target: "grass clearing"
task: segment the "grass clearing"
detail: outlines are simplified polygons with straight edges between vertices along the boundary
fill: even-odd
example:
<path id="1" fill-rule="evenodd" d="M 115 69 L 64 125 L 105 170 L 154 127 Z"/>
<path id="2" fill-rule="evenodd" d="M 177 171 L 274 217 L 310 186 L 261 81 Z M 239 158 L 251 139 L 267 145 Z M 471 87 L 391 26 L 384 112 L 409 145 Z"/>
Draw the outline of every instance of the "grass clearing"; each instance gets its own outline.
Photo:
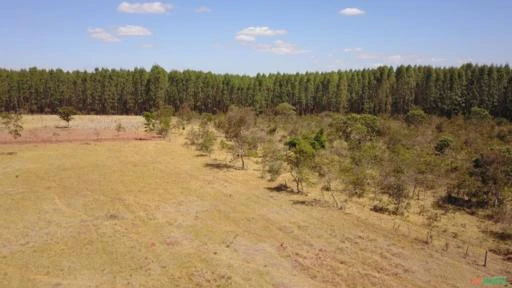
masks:
<path id="1" fill-rule="evenodd" d="M 491 254 L 486 268 L 482 266 L 484 241 L 470 242 L 472 237 L 480 238 L 476 220 L 456 213 L 442 225 L 458 227 L 460 236 L 449 240 L 452 248 L 445 252 L 443 239 L 435 237 L 433 245 L 422 244 L 427 229 L 412 217 L 405 219 L 370 212 L 364 200 L 349 204 L 345 211 L 292 204 L 314 199 L 317 195 L 304 196 L 273 192 L 266 189 L 274 184 L 261 180 L 257 164 L 249 163 L 249 170 L 217 169 L 212 158 L 198 156 L 198 152 L 184 146 L 184 136 L 172 134 L 169 141 L 128 141 L 124 142 L 0 145 L 0 287 L 311 287 L 468 287 L 474 277 L 512 275 L 512 265 Z M 465 243 L 473 243 L 469 256 L 464 257 Z M 82 124 L 78 120 L 71 125 L 90 125 L 86 116 Z M 117 123 L 112 120 L 100 120 L 96 123 Z M 471 223 L 465 228 L 459 227 L 460 223 Z"/>

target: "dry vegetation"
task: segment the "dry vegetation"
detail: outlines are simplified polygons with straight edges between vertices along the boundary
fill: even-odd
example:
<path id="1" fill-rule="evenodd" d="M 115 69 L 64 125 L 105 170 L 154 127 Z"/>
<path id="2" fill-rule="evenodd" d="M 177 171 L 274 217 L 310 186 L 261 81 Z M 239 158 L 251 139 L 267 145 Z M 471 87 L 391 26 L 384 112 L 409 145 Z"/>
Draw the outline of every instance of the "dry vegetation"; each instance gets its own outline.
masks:
<path id="1" fill-rule="evenodd" d="M 285 167 L 272 183 L 261 178 L 265 158 L 251 157 L 245 159 L 245 171 L 230 160 L 240 154 L 257 156 L 265 150 L 252 151 L 253 138 L 244 140 L 233 157 L 221 149 L 220 145 L 232 153 L 233 147 L 221 140 L 209 157 L 187 146 L 185 137 L 196 125 L 182 125 L 171 133 L 166 141 L 120 141 L 104 143 L 96 142 L 94 137 L 71 143 L 36 143 L 24 145 L 7 144 L 0 147 L 0 287 L 344 287 L 468 287 L 475 277 L 512 275 L 512 263 L 505 261 L 503 256 L 490 253 L 486 268 L 482 264 L 486 249 L 503 250 L 510 246 L 510 240 L 499 240 L 501 225 L 484 217 L 487 213 L 477 209 L 472 216 L 462 209 L 451 207 L 432 207 L 445 193 L 444 187 L 455 174 L 442 178 L 414 177 L 422 174 L 409 172 L 401 177 L 408 187 L 432 187 L 428 189 L 419 189 L 398 216 L 372 212 L 378 202 L 387 208 L 396 205 L 378 192 L 376 176 L 391 158 L 378 158 L 385 140 L 399 143 L 410 138 L 410 150 L 402 148 L 400 162 L 406 161 L 414 149 L 431 145 L 444 135 L 455 137 L 461 133 L 462 122 L 441 125 L 438 119 L 432 119 L 412 136 L 403 122 L 389 119 L 385 127 L 396 136 L 363 143 L 366 134 L 349 134 L 358 142 L 357 153 L 347 154 L 353 143 L 337 143 L 326 146 L 333 155 L 346 155 L 348 161 L 357 161 L 368 172 L 361 198 L 348 192 L 360 183 L 355 174 L 343 169 L 347 163 L 338 163 L 341 169 L 321 171 L 310 177 L 305 186 L 306 193 L 297 194 L 293 190 L 277 191 L 276 184 L 293 182 Z M 54 128 L 64 124 L 55 116 L 25 116 L 23 122 L 25 129 L 20 141 L 35 131 L 44 135 L 57 131 L 108 131 L 113 134 L 136 133 L 142 138 L 144 126 L 142 117 L 76 116 L 69 129 Z M 287 116 L 276 120 L 284 127 L 274 131 L 272 139 L 266 138 L 266 147 L 292 136 L 305 143 L 310 140 L 301 136 L 331 123 L 328 117 L 311 118 L 299 127 Z M 464 163 L 467 143 L 454 142 L 442 158 Z M 198 128 L 220 138 L 222 133 L 213 133 L 213 126 L 219 125 L 219 119 L 208 119 Z M 320 189 L 325 183 L 325 176 L 340 171 L 347 174 L 339 181 L 331 181 L 328 189 Z M 478 131 L 464 131 L 475 147 L 479 145 Z M 272 129 L 273 121 L 258 122 L 258 126 Z M 125 132 L 114 131 L 118 123 L 127 128 Z M 6 139 L 7 133 L 0 129 L 0 139 Z M 364 153 L 376 156 L 369 162 Z M 433 127 L 443 129 L 440 136 Z"/>

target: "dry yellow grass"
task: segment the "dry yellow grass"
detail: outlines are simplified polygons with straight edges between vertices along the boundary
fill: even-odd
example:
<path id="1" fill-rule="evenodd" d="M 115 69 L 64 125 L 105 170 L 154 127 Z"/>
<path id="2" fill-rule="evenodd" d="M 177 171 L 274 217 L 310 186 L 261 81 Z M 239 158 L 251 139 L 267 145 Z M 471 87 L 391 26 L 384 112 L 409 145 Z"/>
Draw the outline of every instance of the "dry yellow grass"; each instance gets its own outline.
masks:
<path id="1" fill-rule="evenodd" d="M 350 204 L 345 211 L 326 208 L 295 205 L 293 201 L 311 200 L 313 196 L 309 197 L 271 192 L 265 188 L 273 185 L 260 178 L 255 163 L 247 171 L 216 169 L 212 158 L 198 156 L 197 152 L 184 146 L 182 136 L 172 135 L 170 141 L 92 143 L 6 145 L 0 147 L 0 287 L 470 287 L 472 278 L 484 276 L 500 276 L 512 272 L 512 266 L 491 254 L 487 267 L 482 267 L 482 249 L 471 248 L 469 257 L 464 258 L 465 239 L 452 239 L 449 251 L 444 251 L 443 240 L 435 240 L 432 246 L 420 242 L 426 230 L 415 222 L 372 213 L 360 203 Z M 402 224 L 399 229 L 392 229 L 398 223 Z"/>
<path id="2" fill-rule="evenodd" d="M 91 115 L 75 115 L 70 123 L 71 128 L 86 129 L 115 129 L 115 126 L 119 123 L 123 125 L 128 130 L 138 130 L 142 131 L 144 128 L 144 121 L 142 117 L 132 116 L 105 116 L 99 115 L 95 116 Z M 44 128 L 53 128 L 61 126 L 65 126 L 68 124 L 55 115 L 24 115 L 22 121 L 25 129 Z"/>

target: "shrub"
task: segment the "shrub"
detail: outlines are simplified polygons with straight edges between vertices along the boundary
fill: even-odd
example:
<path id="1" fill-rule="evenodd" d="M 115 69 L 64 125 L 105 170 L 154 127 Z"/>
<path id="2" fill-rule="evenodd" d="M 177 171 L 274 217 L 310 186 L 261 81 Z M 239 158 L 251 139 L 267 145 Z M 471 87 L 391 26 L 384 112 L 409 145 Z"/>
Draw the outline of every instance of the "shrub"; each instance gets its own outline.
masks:
<path id="1" fill-rule="evenodd" d="M 364 114 L 360 115 L 356 114 L 350 114 L 336 121 L 332 122 L 331 126 L 334 125 L 334 130 L 346 140 L 349 143 L 355 148 L 360 146 L 363 143 L 369 141 L 379 135 L 381 131 L 379 120 L 376 116 Z"/>
<path id="2" fill-rule="evenodd" d="M 207 130 L 200 134 L 200 140 L 198 146 L 198 150 L 207 154 L 210 155 L 213 153 L 215 144 L 217 139 L 217 137 L 214 132 L 208 129 L 209 130 Z"/>
<path id="3" fill-rule="evenodd" d="M 125 132 L 126 130 L 124 126 L 120 123 L 117 123 L 115 127 L 116 132 L 120 133 L 121 132 Z"/>
<path id="4" fill-rule="evenodd" d="M 469 115 L 468 116 L 469 119 L 475 122 L 479 122 L 486 121 L 492 119 L 492 117 L 487 110 L 477 107 L 473 107 L 471 110 Z"/>
<path id="5" fill-rule="evenodd" d="M 159 111 L 153 112 L 144 112 L 142 117 L 146 120 L 144 126 L 146 132 L 151 133 L 149 132 L 154 132 L 158 135 L 165 137 L 168 135 L 171 125 L 171 119 L 173 111 L 172 107 L 168 106 L 162 106 Z"/>
<path id="6" fill-rule="evenodd" d="M 67 126 L 69 129 L 70 123 L 73 119 L 73 116 L 77 114 L 77 112 L 74 107 L 69 107 L 65 106 L 67 107 L 62 107 L 57 110 L 57 114 L 59 117 L 61 119 L 67 123 Z"/>
<path id="7" fill-rule="evenodd" d="M 405 118 L 405 121 L 408 125 L 417 127 L 423 124 L 428 118 L 428 116 L 422 109 L 418 108 L 413 108 L 413 109 L 409 111 Z"/>
<path id="8" fill-rule="evenodd" d="M 407 201 L 408 197 L 407 189 L 403 179 L 399 176 L 395 176 L 386 180 L 384 184 L 381 188 L 384 193 L 388 195 L 393 202 L 394 206 L 394 214 L 401 214 L 405 209 L 407 205 Z"/>
<path id="9" fill-rule="evenodd" d="M 275 181 L 282 174 L 284 163 L 284 156 L 285 154 L 282 148 L 276 143 L 272 141 L 269 141 L 263 145 L 262 150 L 262 157 L 263 175 L 268 175 L 270 181 Z"/>
<path id="10" fill-rule="evenodd" d="M 296 114 L 295 107 L 285 102 L 280 104 L 274 109 L 274 113 L 279 116 L 283 116 L 290 117 L 295 115 Z"/>
<path id="11" fill-rule="evenodd" d="M 435 151 L 439 154 L 445 154 L 446 152 L 451 146 L 453 142 L 453 139 L 449 137 L 445 136 L 442 136 L 438 141 L 435 146 Z"/>

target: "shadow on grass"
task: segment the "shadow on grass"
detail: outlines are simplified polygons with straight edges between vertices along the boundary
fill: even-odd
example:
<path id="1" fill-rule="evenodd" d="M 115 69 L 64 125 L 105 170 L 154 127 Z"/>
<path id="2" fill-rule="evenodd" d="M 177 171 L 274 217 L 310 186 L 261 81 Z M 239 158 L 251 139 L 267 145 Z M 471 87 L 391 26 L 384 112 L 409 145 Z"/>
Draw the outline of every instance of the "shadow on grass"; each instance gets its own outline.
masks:
<path id="1" fill-rule="evenodd" d="M 17 152 L 0 152 L 0 156 L 4 155 L 7 156 L 13 156 L 17 155 Z"/>
<path id="2" fill-rule="evenodd" d="M 282 183 L 276 186 L 272 187 L 268 187 L 264 188 L 267 189 L 269 191 L 279 193 L 285 193 L 292 194 L 296 195 L 297 193 L 291 187 L 286 184 L 282 184 Z"/>
<path id="3" fill-rule="evenodd" d="M 224 163 L 207 163 L 206 162 L 205 167 L 218 170 L 230 170 L 235 168 L 231 165 Z"/>
<path id="4" fill-rule="evenodd" d="M 293 205 L 299 205 L 313 207 L 321 207 L 326 208 L 333 207 L 333 205 L 326 201 L 324 201 L 317 199 L 313 199 L 311 200 L 293 200 L 291 201 Z"/>
<path id="5" fill-rule="evenodd" d="M 484 233 L 498 240 L 503 241 L 512 241 L 512 232 L 508 231 L 484 231 Z M 510 253 L 512 253 L 512 247 L 510 250 Z"/>

